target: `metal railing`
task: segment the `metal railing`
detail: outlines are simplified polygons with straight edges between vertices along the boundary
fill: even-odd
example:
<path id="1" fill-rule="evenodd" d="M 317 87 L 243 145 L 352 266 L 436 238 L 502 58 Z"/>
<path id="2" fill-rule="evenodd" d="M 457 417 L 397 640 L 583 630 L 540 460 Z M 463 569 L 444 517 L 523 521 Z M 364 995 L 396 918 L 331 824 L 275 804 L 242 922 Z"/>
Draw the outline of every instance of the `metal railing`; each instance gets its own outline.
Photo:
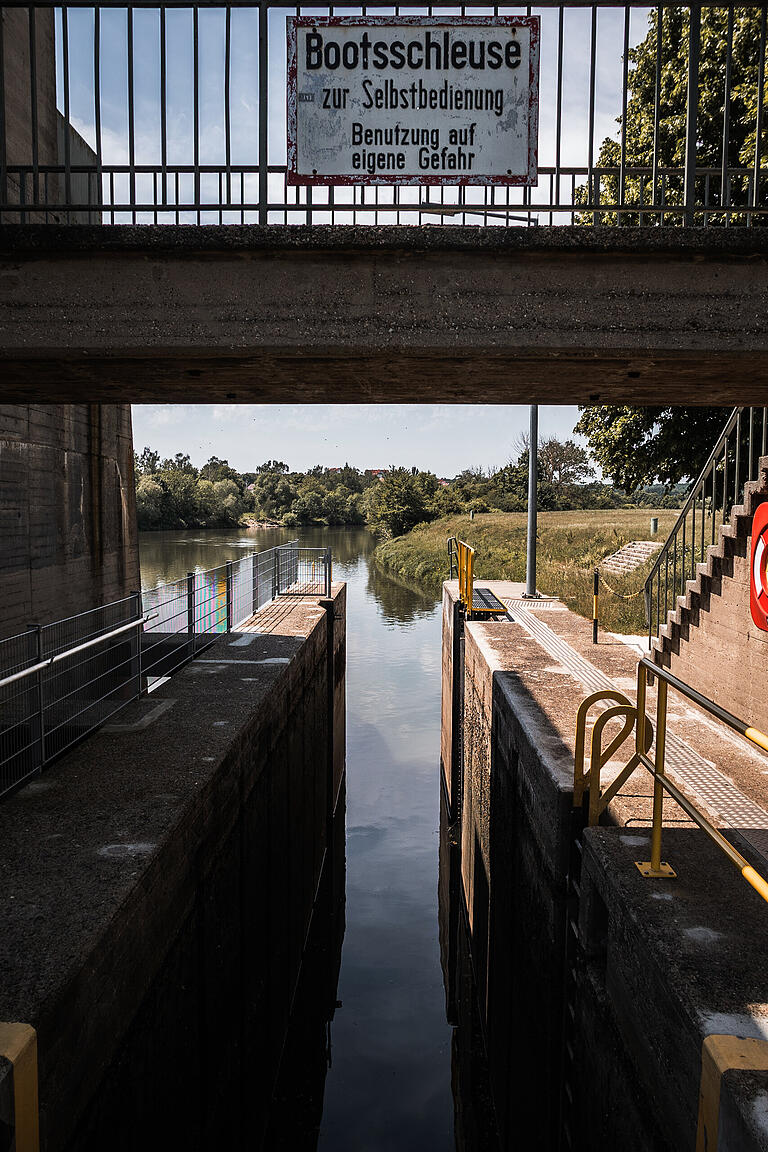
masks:
<path id="1" fill-rule="evenodd" d="M 705 563 L 708 549 L 718 542 L 720 530 L 728 521 L 734 506 L 743 503 L 746 484 L 759 479 L 760 461 L 768 449 L 768 408 L 737 408 L 732 412 L 706 463 L 690 491 L 667 541 L 659 552 L 647 578 L 644 589 L 649 642 L 658 635 L 670 612 L 676 610 L 678 597 L 685 596 L 688 582 L 696 579 L 698 566 Z"/>
<path id="2" fill-rule="evenodd" d="M 467 619 L 471 618 L 473 601 L 474 566 L 475 550 L 463 541 L 451 536 L 448 540 L 448 547 L 450 580 L 458 577 L 459 587 L 459 599 Z"/>
<path id="3" fill-rule="evenodd" d="M 574 806 L 581 806 L 585 793 L 589 793 L 588 822 L 591 827 L 598 823 L 601 814 L 634 770 L 642 765 L 654 778 L 650 861 L 635 861 L 643 876 L 650 878 L 674 878 L 676 874 L 668 862 L 662 860 L 663 798 L 665 792 L 670 795 L 691 820 L 699 826 L 764 900 L 768 903 L 768 883 L 733 845 L 669 777 L 665 769 L 668 688 L 672 688 L 697 706 L 763 751 L 768 753 L 768 736 L 735 716 L 671 674 L 645 658 L 638 663 L 636 705 L 621 692 L 610 690 L 599 691 L 587 697 L 580 706 L 577 717 L 574 781 Z M 635 751 L 624 768 L 606 789 L 601 790 L 600 771 L 635 730 Z M 589 769 L 585 771 L 585 748 L 588 713 L 595 704 L 611 700 L 615 703 L 596 718 L 592 731 Z M 649 676 L 658 679 L 655 726 L 655 733 L 646 712 L 646 699 Z M 620 717 L 623 721 L 623 728 L 603 748 L 603 734 L 607 723 Z M 648 756 L 655 739 L 654 758 Z"/>
<path id="4" fill-rule="evenodd" d="M 373 223 L 557 224 L 718 225 L 761 223 L 768 212 L 768 148 L 766 144 L 766 4 L 625 4 L 541 1 L 534 10 L 541 15 L 539 178 L 536 188 L 464 186 L 289 186 L 287 182 L 285 17 L 302 11 L 288 0 L 213 4 L 206 0 L 139 0 L 124 7 L 77 0 L 66 6 L 6 6 L 0 26 L 0 218 L 8 222 L 207 223 Z M 409 2 L 375 7 L 376 14 L 455 14 L 456 7 Z M 313 7 L 313 14 L 367 13 L 368 7 L 342 0 L 332 6 Z M 509 7 L 468 0 L 460 11 L 487 16 L 510 12 Z M 719 88 L 702 94 L 700 48 L 706 42 L 706 80 Z"/>
<path id="5" fill-rule="evenodd" d="M 26 632 L 0 642 L 0 797 L 13 791 L 54 758 L 105 722 L 161 679 L 172 674 L 221 633 L 235 631 L 243 622 L 279 595 L 331 596 L 332 563 L 330 549 L 307 548 L 294 541 L 200 572 L 190 572 L 186 577 L 51 624 L 33 626 Z"/>

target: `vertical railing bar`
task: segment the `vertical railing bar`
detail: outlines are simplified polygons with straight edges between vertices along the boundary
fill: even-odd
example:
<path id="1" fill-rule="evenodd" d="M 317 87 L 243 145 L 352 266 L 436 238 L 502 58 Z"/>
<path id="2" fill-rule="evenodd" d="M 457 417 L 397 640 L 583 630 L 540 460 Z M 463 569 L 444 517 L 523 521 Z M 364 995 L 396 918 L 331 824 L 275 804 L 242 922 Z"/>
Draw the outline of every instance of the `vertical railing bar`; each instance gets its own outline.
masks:
<path id="1" fill-rule="evenodd" d="M 165 6 L 161 6 L 159 31 L 160 39 L 160 117 L 161 139 L 161 166 L 162 184 L 161 201 L 163 206 L 167 206 L 167 45 L 166 12 Z"/>
<path id="2" fill-rule="evenodd" d="M 135 132 L 134 75 L 134 10 L 131 6 L 126 9 L 127 19 L 127 70 L 128 92 L 128 139 L 129 161 L 129 191 L 132 214 L 132 224 L 136 223 Z"/>
<path id="3" fill-rule="evenodd" d="M 721 170 L 721 206 L 728 207 L 730 203 L 729 153 L 730 147 L 730 119 L 732 60 L 733 50 L 734 15 L 734 7 L 732 3 L 728 7 L 728 15 L 724 91 L 724 101 Z M 725 227 L 730 225 L 729 213 L 725 213 Z"/>
<path id="4" fill-rule="evenodd" d="M 196 213 L 196 221 L 199 226 L 201 222 L 200 204 L 201 200 L 199 157 L 200 148 L 199 129 L 199 12 L 197 4 L 193 8 L 193 144 L 194 166 L 194 202 Z"/>
<path id="5" fill-rule="evenodd" d="M 762 414 L 762 425 L 761 448 L 761 456 L 765 456 L 767 451 L 768 427 L 768 407 L 763 407 Z"/>
<path id="6" fill-rule="evenodd" d="M 562 99 L 563 65 L 564 13 L 564 5 L 560 4 L 558 12 L 558 38 L 557 61 L 556 128 L 555 177 L 555 202 L 559 204 L 560 196 L 561 145 L 562 139 Z"/>
<path id="7" fill-rule="evenodd" d="M 656 10 L 656 48 L 653 126 L 652 181 L 652 189 L 651 204 L 656 205 L 658 177 L 659 153 L 660 113 L 663 31 L 663 6 L 659 3 Z"/>
<path id="8" fill-rule="evenodd" d="M 622 100 L 620 162 L 618 203 L 622 208 L 625 204 L 626 159 L 627 151 L 627 122 L 628 88 L 630 14 L 630 7 L 625 4 L 624 9 L 623 73 L 622 78 Z M 617 213 L 617 224 L 621 223 L 620 214 Z"/>
<path id="9" fill-rule="evenodd" d="M 588 124 L 588 149 L 590 149 L 587 159 L 587 203 L 595 204 L 594 179 L 594 104 L 596 57 L 598 53 L 598 7 L 592 4 L 592 18 L 590 34 L 590 124 Z M 598 224 L 598 213 L 592 212 L 592 225 Z"/>
<path id="10" fill-rule="evenodd" d="M 225 89 L 224 94 L 225 110 L 225 145 L 226 179 L 227 205 L 231 204 L 231 111 L 230 104 L 231 82 L 231 8 L 228 4 L 225 10 Z"/>
<path id="11" fill-rule="evenodd" d="M 94 71 L 94 116 L 97 188 L 100 206 L 103 200 L 103 164 L 102 141 L 101 94 L 101 9 L 97 6 L 94 10 L 94 39 L 93 43 L 94 51 L 93 63 Z"/>
<path id="12" fill-rule="evenodd" d="M 65 174 L 64 187 L 67 223 L 71 223 L 69 206 L 72 202 L 71 173 L 70 106 L 69 40 L 68 8 L 64 5 L 61 10 L 62 28 L 63 91 L 64 97 L 64 168 Z"/>
<path id="13" fill-rule="evenodd" d="M 32 157 L 32 206 L 38 201 L 39 160 L 38 116 L 37 70 L 36 53 L 36 28 L 35 7 L 31 5 L 28 10 L 29 51 L 30 87 L 31 139 Z M 20 184 L 24 189 L 24 199 L 26 199 L 26 175 L 21 176 Z M 26 213 L 23 213 L 23 221 L 26 221 Z"/>
<path id="14" fill-rule="evenodd" d="M 692 506 L 691 529 L 691 565 L 690 578 L 695 580 L 696 552 L 696 496 L 695 494 Z"/>
<path id="15" fill-rule="evenodd" d="M 768 20 L 768 5 L 763 4 L 761 14 L 760 39 L 757 90 L 756 127 L 756 137 L 754 161 L 753 194 L 753 206 L 757 207 L 759 203 L 759 197 L 762 145 L 762 134 L 765 80 L 766 46 L 766 32 Z M 748 215 L 748 222 L 752 218 Z"/>
<path id="16" fill-rule="evenodd" d="M 722 524 L 726 523 L 728 492 L 728 441 L 726 437 L 724 445 L 723 468 L 723 495 Z"/>
<path id="17" fill-rule="evenodd" d="M 191 638 L 191 652 L 193 656 L 195 652 L 196 642 L 195 634 L 196 630 L 195 589 L 196 579 L 194 572 L 187 572 L 187 630 L 188 634 Z"/>
<path id="18" fill-rule="evenodd" d="M 734 504 L 738 503 L 740 491 L 739 483 L 740 477 L 741 447 L 741 410 L 737 416 L 735 434 L 734 491 Z"/>
<path id="19" fill-rule="evenodd" d="M 5 93 L 5 62 L 3 20 L 0 12 L 0 199 L 4 204 L 9 202 L 6 160 L 7 143 L 6 134 Z M 0 222 L 2 222 L 2 213 L 0 213 Z"/>
<path id="20" fill-rule="evenodd" d="M 754 408 L 749 407 L 749 423 L 748 446 L 748 464 L 746 477 L 746 481 L 752 481 L 755 477 L 753 470 L 753 444 L 754 438 L 753 434 L 754 418 Z"/>
<path id="21" fill-rule="evenodd" d="M 45 692 L 43 674 L 43 670 L 39 669 L 35 675 L 37 702 L 39 722 L 38 734 L 39 746 L 39 769 L 43 767 L 46 762 L 45 717 Z M 36 641 L 37 663 L 42 663 L 44 657 L 43 630 L 40 624 L 32 625 L 36 632 Z"/>
<path id="22" fill-rule="evenodd" d="M 689 14 L 688 78 L 687 83 L 686 136 L 684 191 L 685 225 L 692 228 L 694 220 L 698 98 L 699 92 L 699 62 L 701 31 L 701 4 L 690 4 Z"/>
<path id="23" fill-rule="evenodd" d="M 681 584 L 680 595 L 684 596 L 685 592 L 686 568 L 686 537 L 687 515 L 683 520 L 682 528 L 681 549 Z"/>
<path id="24" fill-rule="evenodd" d="M 716 501 L 717 475 L 717 461 L 713 461 L 712 466 L 712 486 L 711 509 L 711 542 L 714 546 L 716 533 L 715 529 Z"/>
<path id="25" fill-rule="evenodd" d="M 258 177 L 259 224 L 264 225 L 268 224 L 268 46 L 268 0 L 259 0 L 258 58 L 259 84 L 258 156 L 259 160 Z"/>

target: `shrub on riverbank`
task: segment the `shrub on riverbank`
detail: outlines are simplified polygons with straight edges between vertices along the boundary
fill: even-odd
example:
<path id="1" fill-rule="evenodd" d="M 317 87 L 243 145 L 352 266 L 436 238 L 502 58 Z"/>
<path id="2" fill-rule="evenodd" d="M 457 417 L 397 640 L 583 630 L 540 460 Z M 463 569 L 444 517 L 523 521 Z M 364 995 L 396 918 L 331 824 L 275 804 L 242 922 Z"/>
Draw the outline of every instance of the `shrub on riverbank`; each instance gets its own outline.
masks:
<path id="1" fill-rule="evenodd" d="M 404 580 L 439 594 L 442 582 L 448 575 L 447 538 L 456 535 L 476 549 L 475 578 L 520 581 L 525 579 L 527 515 L 520 513 L 477 514 L 472 521 L 467 514 L 445 517 L 430 524 L 419 526 L 407 534 L 381 543 L 374 554 L 381 566 Z M 538 588 L 542 593 L 560 597 L 573 611 L 590 618 L 592 611 L 592 575 L 594 567 L 608 555 L 632 540 L 648 538 L 651 509 L 615 509 L 595 511 L 542 512 L 538 522 Z M 613 596 L 601 585 L 600 616 L 605 629 L 628 634 L 644 633 L 646 625 L 642 593 L 624 601 Z M 650 563 L 625 577 L 607 576 L 609 586 L 625 597 L 641 591 Z M 652 512 L 659 517 L 659 539 L 664 540 L 678 514 L 671 509 Z"/>

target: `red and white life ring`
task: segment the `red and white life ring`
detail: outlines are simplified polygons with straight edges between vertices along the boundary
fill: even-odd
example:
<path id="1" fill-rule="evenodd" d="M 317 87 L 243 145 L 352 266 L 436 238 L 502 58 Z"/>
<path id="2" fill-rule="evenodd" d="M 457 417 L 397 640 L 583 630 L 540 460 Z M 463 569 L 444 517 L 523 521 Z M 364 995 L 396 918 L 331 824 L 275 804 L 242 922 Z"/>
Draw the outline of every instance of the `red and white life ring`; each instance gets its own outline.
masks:
<path id="1" fill-rule="evenodd" d="M 768 502 L 759 505 L 754 517 L 752 529 L 750 578 L 750 602 L 751 616 L 754 623 L 761 630 L 768 631 Z"/>

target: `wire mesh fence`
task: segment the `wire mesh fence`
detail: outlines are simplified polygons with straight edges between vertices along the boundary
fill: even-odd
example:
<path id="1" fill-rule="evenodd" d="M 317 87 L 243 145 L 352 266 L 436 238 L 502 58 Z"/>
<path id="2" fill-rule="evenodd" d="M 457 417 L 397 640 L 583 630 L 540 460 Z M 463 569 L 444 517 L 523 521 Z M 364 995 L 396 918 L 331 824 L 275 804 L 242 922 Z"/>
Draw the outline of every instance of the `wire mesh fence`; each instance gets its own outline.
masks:
<path id="1" fill-rule="evenodd" d="M 54 623 L 32 627 L 26 632 L 0 642 L 0 797 L 13 791 L 45 765 L 191 659 L 218 634 L 235 631 L 270 601 L 281 595 L 331 595 L 331 555 L 329 549 L 305 548 L 294 541 L 205 571 L 191 572 L 185 577 Z"/>
<path id="2" fill-rule="evenodd" d="M 288 0 L 218 4 L 202 0 L 143 0 L 121 7 L 78 0 L 68 5 L 6 6 L 0 28 L 0 218 L 16 223 L 53 220 L 66 222 L 240 224 L 518 224 L 753 225 L 768 216 L 768 138 L 765 4 L 595 3 L 545 1 L 519 8 L 542 19 L 538 184 L 531 187 L 370 184 L 289 185 L 287 168 L 286 19 L 307 12 Z M 412 2 L 371 7 L 342 1 L 313 7 L 312 15 L 468 16 L 501 17 L 517 9 L 470 0 L 460 7 Z"/>

